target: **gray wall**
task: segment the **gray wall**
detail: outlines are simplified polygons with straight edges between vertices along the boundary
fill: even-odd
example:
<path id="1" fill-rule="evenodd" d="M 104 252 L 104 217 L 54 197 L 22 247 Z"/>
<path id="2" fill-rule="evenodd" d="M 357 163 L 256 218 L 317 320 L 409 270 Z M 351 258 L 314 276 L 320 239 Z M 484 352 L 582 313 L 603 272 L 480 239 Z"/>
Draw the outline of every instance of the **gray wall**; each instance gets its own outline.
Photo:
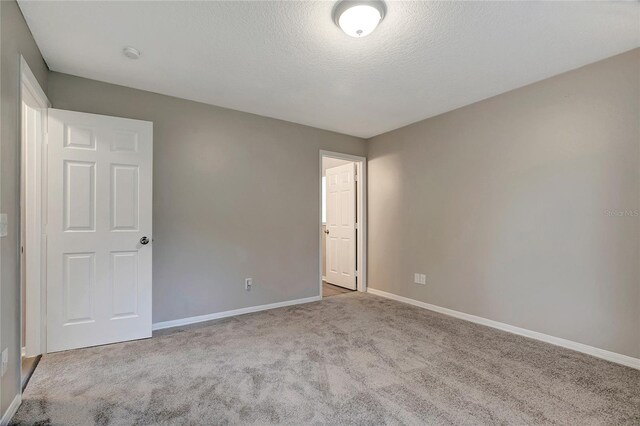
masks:
<path id="1" fill-rule="evenodd" d="M 640 49 L 629 52 L 371 139 L 368 146 L 369 190 L 369 287 L 631 356 L 640 357 L 640 219 L 638 215 L 640 191 Z M 426 273 L 427 286 L 413 285 L 413 272 Z M 623 212 L 621 217 L 607 215 L 608 210 Z"/>
<path id="2" fill-rule="evenodd" d="M 0 1 L 1 24 L 0 69 L 1 122 L 0 139 L 0 211 L 8 214 L 8 235 L 0 240 L 1 264 L 0 287 L 1 313 L 0 350 L 9 347 L 9 368 L 2 380 L 2 393 L 0 397 L 0 413 L 4 413 L 18 392 L 20 371 L 20 335 L 19 304 L 20 297 L 18 241 L 19 195 L 19 139 L 20 131 L 18 122 L 19 106 L 19 54 L 23 55 L 42 87 L 46 92 L 48 69 L 15 1 Z"/>
<path id="3" fill-rule="evenodd" d="M 319 253 L 319 149 L 365 155 L 366 142 L 361 139 L 259 116 L 52 72 L 49 77 L 49 98 L 57 108 L 154 121 L 154 200 L 153 321 L 158 322 L 318 295 Z M 244 277 L 254 278 L 254 287 L 250 293 L 244 290 Z"/>

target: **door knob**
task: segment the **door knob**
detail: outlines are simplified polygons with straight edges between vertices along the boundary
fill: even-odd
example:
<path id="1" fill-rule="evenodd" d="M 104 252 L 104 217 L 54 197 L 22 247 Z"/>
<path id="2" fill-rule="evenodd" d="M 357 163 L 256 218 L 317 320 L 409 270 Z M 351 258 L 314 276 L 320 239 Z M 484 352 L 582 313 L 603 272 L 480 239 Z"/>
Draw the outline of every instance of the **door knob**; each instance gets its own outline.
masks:
<path id="1" fill-rule="evenodd" d="M 325 232 L 323 233 L 329 234 L 330 232 L 328 229 L 323 231 Z"/>
<path id="2" fill-rule="evenodd" d="M 140 243 L 143 245 L 147 245 L 149 242 L 149 238 L 145 236 L 144 236 L 140 239 Z"/>

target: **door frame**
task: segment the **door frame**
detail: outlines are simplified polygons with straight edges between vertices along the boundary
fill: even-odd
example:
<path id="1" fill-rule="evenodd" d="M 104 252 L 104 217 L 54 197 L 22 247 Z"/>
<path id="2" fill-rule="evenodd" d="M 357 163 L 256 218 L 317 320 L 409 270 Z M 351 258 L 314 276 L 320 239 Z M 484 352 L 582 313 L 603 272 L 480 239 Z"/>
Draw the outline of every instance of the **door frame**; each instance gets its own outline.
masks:
<path id="1" fill-rule="evenodd" d="M 29 253 L 40 261 L 25 264 L 25 271 L 31 272 L 24 276 L 22 266 L 20 268 L 20 346 L 24 340 L 27 352 L 32 357 L 46 352 L 46 270 L 45 265 L 46 257 L 45 212 L 46 196 L 43 190 L 46 186 L 46 145 L 47 111 L 51 104 L 24 58 L 20 55 L 19 115 L 20 134 L 19 155 L 19 167 L 21 179 L 20 192 L 20 209 L 24 208 L 25 218 L 23 223 L 23 212 L 20 210 L 19 223 L 18 254 L 22 265 L 23 257 L 22 247 L 28 247 Z M 27 150 L 23 122 L 23 105 L 24 89 L 35 100 L 42 111 L 42 135 L 37 139 L 35 150 Z M 27 189 L 22 177 L 27 175 L 39 177 Z M 27 331 L 23 320 L 25 313 L 31 321 L 27 321 Z M 22 284 L 26 278 L 25 289 L 26 295 L 22 290 Z M 21 312 L 25 306 L 26 313 Z"/>
<path id="2" fill-rule="evenodd" d="M 317 235 L 321 235 L 323 223 L 322 222 L 322 161 L 324 157 L 340 159 L 354 162 L 356 165 L 357 180 L 356 184 L 357 196 L 356 205 L 357 212 L 356 216 L 357 226 L 356 250 L 357 250 L 356 262 L 357 278 L 357 291 L 366 292 L 367 288 L 367 220 L 367 161 L 366 157 L 324 150 L 319 150 L 319 159 L 318 214 L 319 225 Z M 322 238 L 319 238 L 319 294 L 322 298 L 322 286 L 323 278 L 322 262 L 324 254 L 322 247 Z"/>

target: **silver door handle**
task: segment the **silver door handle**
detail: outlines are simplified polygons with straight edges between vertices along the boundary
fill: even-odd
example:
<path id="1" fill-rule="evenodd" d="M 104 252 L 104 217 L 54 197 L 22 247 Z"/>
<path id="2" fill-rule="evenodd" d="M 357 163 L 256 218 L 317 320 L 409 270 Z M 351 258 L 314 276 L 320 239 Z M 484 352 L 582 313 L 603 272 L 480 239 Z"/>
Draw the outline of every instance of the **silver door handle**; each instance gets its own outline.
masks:
<path id="1" fill-rule="evenodd" d="M 140 243 L 143 245 L 147 245 L 149 242 L 149 238 L 145 236 L 144 236 L 140 239 Z"/>

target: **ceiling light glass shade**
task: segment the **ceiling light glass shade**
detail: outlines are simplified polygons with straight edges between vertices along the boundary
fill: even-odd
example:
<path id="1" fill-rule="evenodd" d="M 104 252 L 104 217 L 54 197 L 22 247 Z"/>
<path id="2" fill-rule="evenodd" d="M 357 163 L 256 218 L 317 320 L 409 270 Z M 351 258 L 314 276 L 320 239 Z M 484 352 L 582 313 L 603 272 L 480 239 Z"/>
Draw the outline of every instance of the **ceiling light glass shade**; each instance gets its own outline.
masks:
<path id="1" fill-rule="evenodd" d="M 383 1 L 355 1 L 345 0 L 338 4 L 334 12 L 334 19 L 336 23 L 347 35 L 358 38 L 363 37 L 373 32 L 384 17 L 385 11 L 385 7 Z"/>

